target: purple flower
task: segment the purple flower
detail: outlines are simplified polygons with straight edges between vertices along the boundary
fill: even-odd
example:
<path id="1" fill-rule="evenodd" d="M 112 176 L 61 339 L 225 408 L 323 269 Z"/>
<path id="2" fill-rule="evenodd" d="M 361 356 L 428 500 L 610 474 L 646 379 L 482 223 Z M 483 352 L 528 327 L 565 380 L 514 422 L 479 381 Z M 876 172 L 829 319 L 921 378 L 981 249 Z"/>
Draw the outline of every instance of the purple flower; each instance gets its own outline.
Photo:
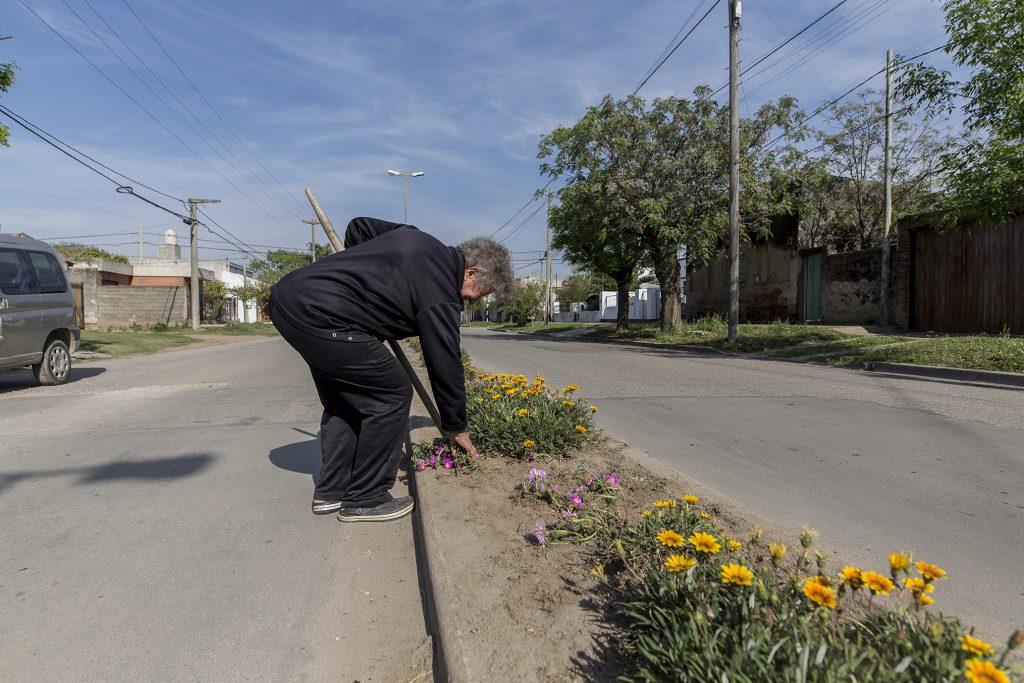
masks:
<path id="1" fill-rule="evenodd" d="M 446 456 L 442 458 L 442 466 L 446 469 L 452 469 L 454 466 L 454 461 L 450 456 Z"/>
<path id="2" fill-rule="evenodd" d="M 544 522 L 538 521 L 535 526 L 534 533 L 534 537 L 539 545 L 544 545 L 546 541 L 546 526 Z"/>
<path id="3" fill-rule="evenodd" d="M 530 462 L 536 462 L 537 457 L 536 453 L 531 452 L 528 456 L 529 463 Z"/>
<path id="4" fill-rule="evenodd" d="M 421 472 L 425 470 L 427 466 L 426 462 L 421 458 L 417 458 L 415 468 L 417 472 Z"/>
<path id="5" fill-rule="evenodd" d="M 551 484 L 550 489 L 552 493 L 557 492 L 559 489 L 558 485 L 556 484 Z"/>
<path id="6" fill-rule="evenodd" d="M 563 510 L 561 514 L 562 514 L 563 518 L 567 518 L 576 517 L 577 514 L 575 510 Z"/>
<path id="7" fill-rule="evenodd" d="M 528 472 L 528 482 L 532 485 L 539 486 L 543 484 L 547 473 L 542 469 L 533 468 Z"/>
<path id="8" fill-rule="evenodd" d="M 589 486 L 594 482 L 595 478 L 593 475 L 589 475 L 586 480 L 585 484 L 587 485 L 585 486 Z"/>
<path id="9" fill-rule="evenodd" d="M 579 495 L 574 493 L 574 494 L 569 496 L 569 502 L 573 505 L 578 509 L 581 509 L 583 506 L 583 500 Z"/>
<path id="10" fill-rule="evenodd" d="M 603 480 L 610 485 L 617 488 L 620 484 L 620 478 L 618 474 L 613 472 L 605 475 Z"/>
<path id="11" fill-rule="evenodd" d="M 580 494 L 588 491 L 588 487 L 585 485 L 581 485 L 576 488 L 575 491 L 576 494 Z"/>
<path id="12" fill-rule="evenodd" d="M 436 454 L 432 454 L 429 460 L 429 466 L 436 469 L 437 465 L 437 456 Z"/>

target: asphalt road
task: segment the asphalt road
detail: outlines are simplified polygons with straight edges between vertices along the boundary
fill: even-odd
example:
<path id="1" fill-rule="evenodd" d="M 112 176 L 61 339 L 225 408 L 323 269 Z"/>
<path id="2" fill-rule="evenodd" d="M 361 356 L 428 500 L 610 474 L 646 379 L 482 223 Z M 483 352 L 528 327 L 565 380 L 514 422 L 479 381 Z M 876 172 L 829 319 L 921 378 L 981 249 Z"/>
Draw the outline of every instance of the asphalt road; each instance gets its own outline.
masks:
<path id="1" fill-rule="evenodd" d="M 312 476 L 318 469 L 319 405 L 305 364 L 280 338 L 263 338 L 76 366 L 71 384 L 52 388 L 35 387 L 27 370 L 0 374 L 0 681 L 194 680 L 199 681 L 389 681 L 408 671 L 426 637 L 409 519 L 387 524 L 341 524 L 332 516 L 311 515 Z"/>
<path id="2" fill-rule="evenodd" d="M 821 543 L 838 557 L 888 574 L 887 554 L 902 549 L 948 570 L 950 577 L 936 588 L 936 607 L 964 618 L 996 642 L 1003 642 L 1013 628 L 1024 626 L 1024 584 L 1020 565 L 1024 554 L 1024 391 L 965 383 L 885 376 L 844 369 L 585 342 L 463 328 L 463 345 L 479 369 L 544 375 L 554 385 L 580 384 L 582 395 L 599 405 L 598 424 L 612 435 L 670 465 L 688 479 L 699 482 L 752 516 L 796 533 L 804 523 L 821 529 Z"/>

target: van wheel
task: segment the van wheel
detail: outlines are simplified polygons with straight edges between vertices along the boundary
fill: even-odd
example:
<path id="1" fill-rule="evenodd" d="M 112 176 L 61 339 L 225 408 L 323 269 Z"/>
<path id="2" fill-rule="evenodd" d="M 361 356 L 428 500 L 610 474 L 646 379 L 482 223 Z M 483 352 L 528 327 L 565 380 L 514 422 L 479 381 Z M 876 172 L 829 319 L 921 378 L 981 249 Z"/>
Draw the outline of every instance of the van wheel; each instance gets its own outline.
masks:
<path id="1" fill-rule="evenodd" d="M 39 385 L 50 386 L 63 384 L 69 379 L 71 366 L 71 358 L 66 344 L 58 339 L 51 339 L 45 347 L 42 362 L 31 366 Z"/>

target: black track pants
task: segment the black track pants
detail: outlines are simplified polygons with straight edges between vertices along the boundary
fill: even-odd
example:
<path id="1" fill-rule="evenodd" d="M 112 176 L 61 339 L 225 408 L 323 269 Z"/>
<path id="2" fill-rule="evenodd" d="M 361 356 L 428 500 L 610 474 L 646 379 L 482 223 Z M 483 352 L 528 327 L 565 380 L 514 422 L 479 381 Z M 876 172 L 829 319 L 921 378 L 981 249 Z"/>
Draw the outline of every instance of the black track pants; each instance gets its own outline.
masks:
<path id="1" fill-rule="evenodd" d="M 315 500 L 338 501 L 353 507 L 368 507 L 390 500 L 389 492 L 395 482 L 402 452 L 403 437 L 406 433 L 412 394 L 410 381 L 394 356 L 381 342 L 342 342 L 323 339 L 298 330 L 271 309 L 270 314 L 281 335 L 308 362 L 323 409 L 320 433 L 322 464 L 314 495 Z"/>

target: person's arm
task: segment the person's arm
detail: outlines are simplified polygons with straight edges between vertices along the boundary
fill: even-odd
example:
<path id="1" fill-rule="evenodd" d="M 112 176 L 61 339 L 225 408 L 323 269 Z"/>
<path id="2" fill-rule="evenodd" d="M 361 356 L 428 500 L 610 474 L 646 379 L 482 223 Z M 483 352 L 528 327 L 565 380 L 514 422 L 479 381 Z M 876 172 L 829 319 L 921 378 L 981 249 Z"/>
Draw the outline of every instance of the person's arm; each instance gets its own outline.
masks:
<path id="1" fill-rule="evenodd" d="M 404 225 L 369 217 L 358 217 L 351 220 L 346 229 L 344 241 L 344 247 L 347 249 L 375 238 L 387 232 L 403 226 Z"/>
<path id="2" fill-rule="evenodd" d="M 464 371 L 461 356 L 459 323 L 461 308 L 457 303 L 436 305 L 421 312 L 416 319 L 425 363 L 444 430 L 453 434 L 465 432 L 468 426 L 466 407 Z"/>

